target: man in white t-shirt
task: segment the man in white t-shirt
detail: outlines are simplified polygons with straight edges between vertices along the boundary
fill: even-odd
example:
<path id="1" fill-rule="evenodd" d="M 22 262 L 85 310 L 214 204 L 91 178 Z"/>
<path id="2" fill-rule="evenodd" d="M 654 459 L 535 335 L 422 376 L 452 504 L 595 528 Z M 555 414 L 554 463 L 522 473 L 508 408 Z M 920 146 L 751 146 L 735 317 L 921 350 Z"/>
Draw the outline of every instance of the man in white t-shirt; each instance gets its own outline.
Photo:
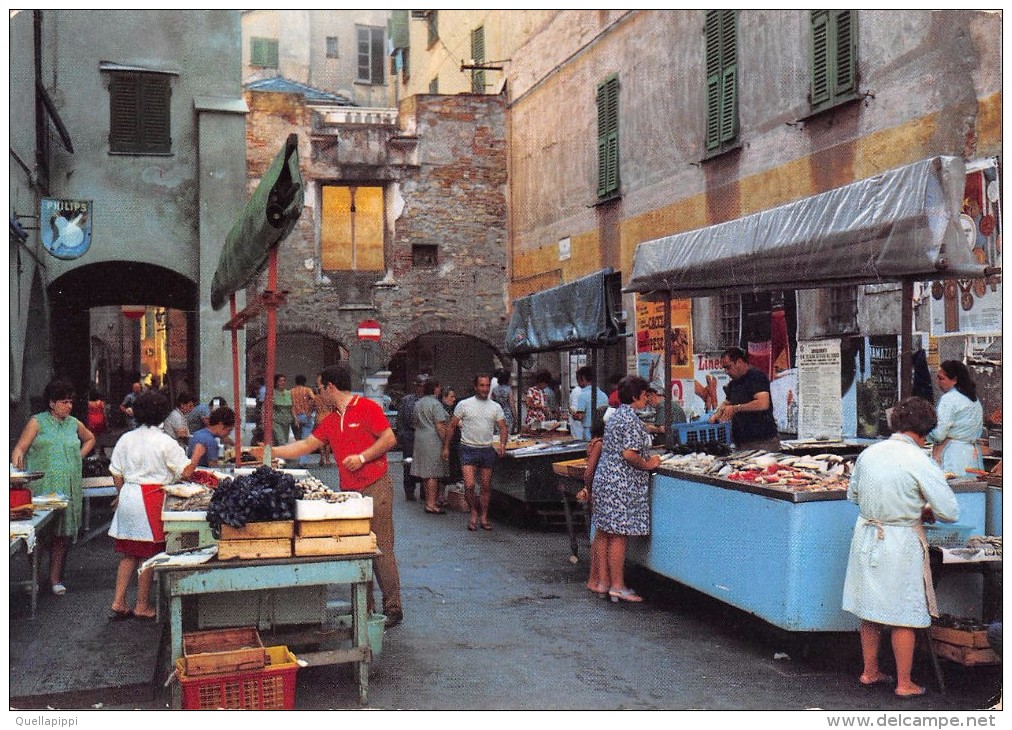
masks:
<path id="1" fill-rule="evenodd" d="M 476 531 L 479 524 L 483 530 L 493 530 L 488 518 L 491 495 L 491 483 L 492 469 L 497 459 L 504 455 L 508 434 L 504 412 L 500 404 L 489 398 L 491 379 L 487 374 L 477 375 L 474 381 L 475 395 L 457 403 L 443 438 L 442 459 L 449 460 L 450 444 L 457 426 L 461 426 L 460 461 L 465 489 L 465 498 L 470 510 L 469 531 Z M 481 485 L 480 499 L 476 499 L 475 492 L 476 479 Z"/>
<path id="2" fill-rule="evenodd" d="M 580 409 L 580 401 L 584 393 L 588 391 L 589 386 L 589 382 L 586 378 L 586 372 L 582 366 L 576 373 L 577 386 L 572 389 L 569 398 L 569 419 L 570 433 L 573 438 L 579 440 L 584 440 L 584 433 L 583 414 Z"/>
<path id="3" fill-rule="evenodd" d="M 190 431 L 187 421 L 187 416 L 194 408 L 196 404 L 195 398 L 186 393 L 180 393 L 176 400 L 176 407 L 168 416 L 161 425 L 163 431 L 186 449 L 189 441 Z"/>

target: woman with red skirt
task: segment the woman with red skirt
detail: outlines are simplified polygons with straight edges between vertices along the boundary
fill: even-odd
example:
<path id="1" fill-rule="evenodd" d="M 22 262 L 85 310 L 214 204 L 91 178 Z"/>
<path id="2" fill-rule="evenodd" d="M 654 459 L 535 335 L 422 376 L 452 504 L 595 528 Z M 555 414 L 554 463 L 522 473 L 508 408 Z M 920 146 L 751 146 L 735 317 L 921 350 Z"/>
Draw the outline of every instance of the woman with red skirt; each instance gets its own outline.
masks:
<path id="1" fill-rule="evenodd" d="M 115 513 L 108 533 L 115 539 L 115 550 L 123 555 L 118 567 L 114 598 L 112 603 L 113 619 L 131 618 L 154 619 L 155 611 L 151 598 L 153 572 L 149 569 L 139 574 L 136 600 L 132 610 L 129 606 L 126 593 L 139 562 L 165 550 L 165 538 L 161 516 L 163 497 L 162 486 L 190 476 L 195 466 L 178 442 L 159 428 L 170 410 L 168 400 L 157 392 L 149 391 L 138 396 L 133 405 L 134 417 L 139 424 L 137 428 L 122 435 L 113 450 L 110 469 L 115 485 L 119 491 Z"/>

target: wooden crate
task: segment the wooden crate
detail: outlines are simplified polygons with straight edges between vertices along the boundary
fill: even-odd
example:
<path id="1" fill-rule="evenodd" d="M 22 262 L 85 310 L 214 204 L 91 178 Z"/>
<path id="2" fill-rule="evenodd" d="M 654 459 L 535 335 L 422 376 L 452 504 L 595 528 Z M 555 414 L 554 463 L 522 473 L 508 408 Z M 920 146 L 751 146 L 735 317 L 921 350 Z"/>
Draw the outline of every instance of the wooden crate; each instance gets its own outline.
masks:
<path id="1" fill-rule="evenodd" d="M 302 521 L 296 522 L 296 534 L 300 537 L 333 537 L 369 535 L 371 531 L 371 519 L 364 518 L 360 519 L 345 519 Z"/>
<path id="2" fill-rule="evenodd" d="M 990 648 L 985 629 L 973 630 L 968 630 L 958 629 L 933 625 L 930 629 L 931 639 L 949 644 L 979 649 L 984 648 Z"/>
<path id="3" fill-rule="evenodd" d="M 362 554 L 375 552 L 377 548 L 376 537 L 373 532 L 368 535 L 358 536 L 328 537 L 294 537 L 294 554 L 298 556 L 327 555 Z"/>
<path id="4" fill-rule="evenodd" d="M 998 655 L 989 648 L 975 648 L 957 645 L 935 640 L 933 641 L 934 653 L 938 656 L 966 666 L 997 664 L 1001 661 Z"/>
<path id="5" fill-rule="evenodd" d="M 587 464 L 587 457 L 582 458 L 565 461 L 556 462 L 551 465 L 554 473 L 560 476 L 565 476 L 577 478 L 583 478 Z"/>
<path id="6" fill-rule="evenodd" d="M 221 540 L 282 538 L 290 538 L 294 536 L 294 520 L 285 521 L 251 522 L 240 528 L 232 527 L 224 523 L 221 527 Z"/>
<path id="7" fill-rule="evenodd" d="M 218 560 L 241 559 L 277 558 L 292 556 L 292 538 L 269 538 L 265 539 L 246 539 L 220 540 L 218 544 Z"/>
<path id="8" fill-rule="evenodd" d="M 253 627 L 238 627 L 216 630 L 183 633 L 183 665 L 185 673 L 189 676 L 197 676 L 255 670 L 263 669 L 266 662 L 266 653 L 257 629 Z"/>

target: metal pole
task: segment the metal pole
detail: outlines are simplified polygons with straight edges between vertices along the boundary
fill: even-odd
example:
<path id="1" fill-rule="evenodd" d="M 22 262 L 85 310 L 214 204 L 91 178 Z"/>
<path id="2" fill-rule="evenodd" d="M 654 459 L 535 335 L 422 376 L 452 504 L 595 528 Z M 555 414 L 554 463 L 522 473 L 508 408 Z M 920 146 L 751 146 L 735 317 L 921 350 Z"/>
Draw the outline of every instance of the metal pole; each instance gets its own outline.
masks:
<path id="1" fill-rule="evenodd" d="M 663 318 L 664 328 L 664 373 L 662 381 L 665 385 L 665 435 L 664 440 L 669 449 L 673 449 L 673 430 L 671 426 L 673 410 L 672 405 L 672 386 L 671 375 L 672 371 L 671 352 L 671 298 L 670 290 L 665 293 Z"/>
<path id="2" fill-rule="evenodd" d="M 231 330 L 233 371 L 233 392 L 236 416 L 234 446 L 235 463 L 237 467 L 241 465 L 242 442 L 242 425 L 245 419 L 245 399 L 240 399 L 238 328 L 233 326 Z M 232 321 L 236 320 L 236 296 L 234 292 L 230 295 L 230 312 Z"/>
<path id="3" fill-rule="evenodd" d="M 900 347 L 901 359 L 899 393 L 900 400 L 910 396 L 912 389 L 912 346 L 913 324 L 913 282 L 905 279 L 902 283 L 901 334 L 901 340 Z"/>
<path id="4" fill-rule="evenodd" d="M 276 337 L 276 305 L 273 300 L 277 287 L 277 247 L 273 246 L 269 252 L 268 275 L 267 290 L 264 294 L 269 294 L 267 305 L 266 361 L 265 378 L 266 391 L 264 406 L 264 442 L 263 463 L 269 466 L 271 462 L 271 454 L 273 417 L 273 405 Z"/>

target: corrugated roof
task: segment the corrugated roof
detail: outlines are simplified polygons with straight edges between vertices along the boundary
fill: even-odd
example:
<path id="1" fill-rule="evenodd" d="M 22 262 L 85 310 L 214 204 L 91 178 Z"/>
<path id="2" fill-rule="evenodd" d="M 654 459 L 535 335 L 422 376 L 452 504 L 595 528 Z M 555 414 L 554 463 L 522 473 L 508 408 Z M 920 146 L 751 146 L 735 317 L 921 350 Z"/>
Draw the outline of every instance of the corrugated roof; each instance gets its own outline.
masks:
<path id="1" fill-rule="evenodd" d="M 332 104 L 338 106 L 358 106 L 353 101 L 343 95 L 326 91 L 279 76 L 252 81 L 245 84 L 244 88 L 251 91 L 257 91 L 273 93 L 289 93 L 302 95 L 308 103 L 319 104 Z"/>

